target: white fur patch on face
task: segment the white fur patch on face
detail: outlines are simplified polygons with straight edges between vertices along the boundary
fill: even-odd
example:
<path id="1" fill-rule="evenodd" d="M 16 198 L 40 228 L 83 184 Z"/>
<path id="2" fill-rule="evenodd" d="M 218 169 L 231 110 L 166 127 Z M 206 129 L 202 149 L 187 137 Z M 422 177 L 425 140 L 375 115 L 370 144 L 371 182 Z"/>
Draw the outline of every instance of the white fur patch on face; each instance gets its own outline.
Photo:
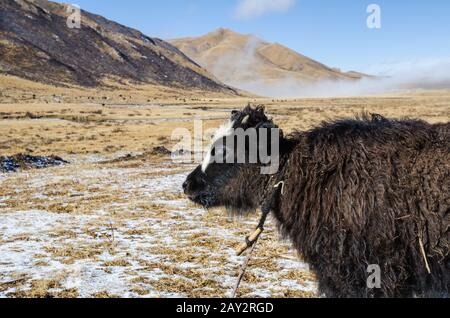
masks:
<path id="1" fill-rule="evenodd" d="M 226 123 L 218 128 L 215 133 L 212 139 L 210 148 L 204 158 L 202 165 L 202 172 L 206 172 L 207 167 L 208 167 L 212 160 L 212 153 L 211 155 L 213 145 L 220 139 L 227 136 L 231 135 L 233 132 L 233 126 L 235 122 L 230 120 Z"/>

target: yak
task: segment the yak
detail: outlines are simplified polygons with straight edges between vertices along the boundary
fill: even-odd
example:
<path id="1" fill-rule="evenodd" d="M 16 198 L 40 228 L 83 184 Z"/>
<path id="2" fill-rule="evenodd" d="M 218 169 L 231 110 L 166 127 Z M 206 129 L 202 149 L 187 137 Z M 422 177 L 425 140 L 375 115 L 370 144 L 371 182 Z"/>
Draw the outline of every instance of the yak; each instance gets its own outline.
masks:
<path id="1" fill-rule="evenodd" d="M 332 298 L 427 297 L 448 297 L 450 288 L 449 228 L 450 222 L 450 123 L 430 124 L 422 120 L 404 119 L 388 119 L 378 114 L 362 114 L 355 118 L 324 122 L 319 126 L 308 131 L 295 131 L 287 136 L 266 114 L 263 106 L 247 107 L 241 111 L 233 111 L 230 121 L 219 129 L 206 160 L 189 175 L 183 185 L 184 192 L 192 201 L 206 208 L 225 207 L 238 215 L 257 211 L 272 194 L 276 183 L 283 182 L 283 189 L 271 207 L 271 213 L 282 237 L 289 240 L 317 277 L 319 295 Z M 279 129 L 278 138 L 279 169 L 271 175 L 261 173 L 262 162 L 215 162 L 212 158 L 213 153 L 231 151 L 222 139 L 232 138 L 238 128 L 245 130 L 255 128 L 260 136 L 261 131 Z M 372 268 L 379 268 L 379 286 L 368 284 Z M 250 145 L 245 142 L 246 152 Z"/>

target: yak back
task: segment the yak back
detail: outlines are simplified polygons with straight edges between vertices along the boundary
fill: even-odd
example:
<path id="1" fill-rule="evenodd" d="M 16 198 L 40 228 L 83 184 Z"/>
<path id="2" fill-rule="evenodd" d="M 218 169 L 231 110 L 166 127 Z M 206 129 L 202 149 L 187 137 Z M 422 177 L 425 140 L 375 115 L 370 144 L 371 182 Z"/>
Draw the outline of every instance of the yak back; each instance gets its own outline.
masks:
<path id="1" fill-rule="evenodd" d="M 322 291 L 332 295 L 339 282 L 336 277 L 345 277 L 360 284 L 365 284 L 366 269 L 369 264 L 381 264 L 383 272 L 383 284 L 382 295 L 398 296 L 399 285 L 413 279 L 408 273 L 424 273 L 423 277 L 427 277 L 423 257 L 420 253 L 419 242 L 424 245 L 433 274 L 444 284 L 449 284 L 450 164 L 450 124 L 433 125 L 417 120 L 388 120 L 376 114 L 353 120 L 344 120 L 326 123 L 308 132 L 296 132 L 287 137 L 297 145 L 290 154 L 285 176 L 285 193 L 276 216 L 281 232 L 293 241 L 296 248 L 312 265 L 321 276 Z M 358 287 L 338 286 L 344 295 L 368 296 L 357 291 L 366 290 L 364 285 Z M 430 282 L 427 278 L 413 284 L 420 285 L 417 292 Z"/>

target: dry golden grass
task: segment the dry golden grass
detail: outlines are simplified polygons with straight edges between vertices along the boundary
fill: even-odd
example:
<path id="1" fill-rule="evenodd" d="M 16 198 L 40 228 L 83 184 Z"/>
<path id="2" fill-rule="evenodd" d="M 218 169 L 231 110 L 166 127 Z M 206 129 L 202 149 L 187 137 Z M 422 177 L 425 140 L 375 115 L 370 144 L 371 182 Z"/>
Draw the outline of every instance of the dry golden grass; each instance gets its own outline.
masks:
<path id="1" fill-rule="evenodd" d="M 0 104 L 0 153 L 7 155 L 19 153 L 50 154 L 65 156 L 72 154 L 102 154 L 110 155 L 120 152 L 145 152 L 159 145 L 171 146 L 176 142 L 170 139 L 174 128 L 193 129 L 193 119 L 202 119 L 205 130 L 219 125 L 229 114 L 232 109 L 240 108 L 249 103 L 266 105 L 268 112 L 274 116 L 278 124 L 287 132 L 297 129 L 309 129 L 322 121 L 354 116 L 366 112 L 378 113 L 385 116 L 397 118 L 406 116 L 423 119 L 432 123 L 448 121 L 450 117 L 450 91 L 436 92 L 398 96 L 277 100 L 273 99 L 204 99 L 200 106 L 196 102 L 188 101 L 179 103 L 170 99 L 159 100 L 157 104 L 132 104 L 125 105 L 109 104 L 104 106 L 96 103 L 50 103 L 34 102 L 4 103 Z"/>
<path id="2" fill-rule="evenodd" d="M 182 104 L 187 102 L 200 105 L 203 103 L 225 98 L 234 99 L 234 95 L 231 96 L 223 93 L 207 92 L 196 90 L 185 90 L 178 88 L 147 84 L 145 85 L 137 85 L 123 80 L 107 79 L 103 80 L 105 87 L 100 89 L 75 86 L 58 87 L 50 85 L 38 83 L 13 76 L 0 74 L 0 98 L 1 102 L 18 103 L 31 103 L 40 102 L 46 104 L 62 104 L 66 103 L 71 104 L 75 103 L 92 104 L 111 104 L 124 105 L 150 103 L 159 104 Z M 123 85 L 117 84 L 124 81 Z M 250 96 L 250 94 L 245 93 L 245 96 Z"/>
<path id="3" fill-rule="evenodd" d="M 245 106 L 248 102 L 265 104 L 269 112 L 287 133 L 295 129 L 310 129 L 322 121 L 352 116 L 365 112 L 372 112 L 391 117 L 411 117 L 433 122 L 447 122 L 450 117 L 450 91 L 413 93 L 405 95 L 343 98 L 277 100 L 273 99 L 200 97 L 186 98 L 159 97 L 149 103 L 142 92 L 132 92 L 132 98 L 125 101 L 114 92 L 108 92 L 106 103 L 97 97 L 105 92 L 43 87 L 39 84 L 27 84 L 40 98 L 23 99 L 20 80 L 16 86 L 9 84 L 0 97 L 0 155 L 10 155 L 23 152 L 43 155 L 56 154 L 72 161 L 68 166 L 3 175 L 0 179 L 0 214 L 18 222 L 20 231 L 0 236 L 0 244 L 10 244 L 9 255 L 24 255 L 32 260 L 32 267 L 0 259 L 0 284 L 0 295 L 11 297 L 116 297 L 120 296 L 147 297 L 185 296 L 192 297 L 224 297 L 228 295 L 242 259 L 234 258 L 234 249 L 255 224 L 255 217 L 231 219 L 221 210 L 202 211 L 186 201 L 179 188 L 182 175 L 193 167 L 174 163 L 167 157 L 148 154 L 153 147 L 162 145 L 170 148 L 175 142 L 170 139 L 173 129 L 182 127 L 193 130 L 193 118 L 204 119 L 204 129 L 215 127 L 228 117 L 231 110 Z M 303 288 L 315 280 L 313 275 L 305 269 L 284 267 L 283 263 L 296 264 L 296 256 L 283 241 L 281 243 L 272 223 L 259 243 L 240 292 L 240 296 L 317 297 L 313 289 Z M 78 289 L 69 283 L 78 267 L 89 271 Z M 99 283 L 91 288 L 90 269 L 98 275 L 112 280 L 111 286 Z M 65 96 L 61 103 L 44 100 L 53 98 L 53 94 Z M 116 160 L 127 153 L 147 153 Z M 158 188 L 169 179 L 171 188 Z M 32 231 L 36 222 L 42 222 L 36 233 Z M 61 270 L 53 270 L 54 262 L 58 263 Z M 89 95 L 95 95 L 97 99 L 86 101 Z M 22 212 L 26 217 L 31 213 L 31 219 L 23 219 Z M 43 273 L 39 279 L 32 273 Z M 115 280 L 120 282 L 119 286 L 114 285 Z"/>
<path id="4" fill-rule="evenodd" d="M 124 168 L 117 162 L 98 165 L 82 163 L 68 166 L 8 175 L 3 179 L 0 196 L 9 199 L 1 202 L 3 220 L 20 218 L 20 234 L 5 234 L 3 244 L 10 244 L 9 255 L 30 255 L 25 257 L 33 260 L 33 268 L 19 264 L 6 262 L 5 273 L 13 269 L 17 280 L 7 274 L 0 281 L 7 281 L 0 290 L 0 294 L 10 297 L 112 297 L 128 295 L 151 297 L 185 296 L 192 297 L 224 297 L 228 295 L 233 278 L 237 276 L 238 266 L 241 260 L 232 256 L 235 248 L 254 225 L 253 217 L 241 219 L 231 219 L 221 210 L 202 211 L 188 202 L 180 192 L 179 180 L 168 186 L 169 191 L 152 191 L 151 185 L 137 188 L 136 184 L 147 184 L 154 180 L 164 180 L 189 171 L 190 165 L 181 170 L 176 164 L 159 163 L 153 164 L 150 159 L 132 168 Z M 315 279 L 305 270 L 283 269 L 277 260 L 289 255 L 292 263 L 296 263 L 287 245 L 279 242 L 275 231 L 271 225 L 263 236 L 241 290 L 241 295 L 250 297 L 261 288 L 277 298 L 286 295 L 314 296 L 314 291 L 300 292 L 297 287 L 285 288 L 277 285 L 279 275 L 285 280 L 307 285 Z M 90 290 L 90 278 L 83 278 L 86 271 L 100 271 L 105 280 L 121 279 L 121 291 L 107 284 Z M 81 277 L 80 286 L 76 288 L 66 283 L 76 277 Z M 77 207 L 63 211 L 54 210 L 54 205 Z M 67 179 L 79 179 L 77 183 L 67 183 Z M 91 194 L 90 190 L 94 185 L 98 189 Z M 71 197 L 74 190 L 81 196 Z M 119 278 L 113 275 L 118 271 L 122 273 Z M 113 190 L 112 185 L 119 185 L 120 189 Z M 36 205 L 36 197 L 44 198 Z M 45 277 L 36 280 L 35 274 Z M 28 244 L 34 245 L 33 250 L 28 249 Z M 157 166 L 167 169 L 159 172 Z M 92 195 L 98 200 L 88 200 Z M 15 260 L 20 261 L 21 257 L 15 256 Z M 44 218 L 51 218 L 47 224 Z M 153 173 L 145 173 L 153 168 Z"/>

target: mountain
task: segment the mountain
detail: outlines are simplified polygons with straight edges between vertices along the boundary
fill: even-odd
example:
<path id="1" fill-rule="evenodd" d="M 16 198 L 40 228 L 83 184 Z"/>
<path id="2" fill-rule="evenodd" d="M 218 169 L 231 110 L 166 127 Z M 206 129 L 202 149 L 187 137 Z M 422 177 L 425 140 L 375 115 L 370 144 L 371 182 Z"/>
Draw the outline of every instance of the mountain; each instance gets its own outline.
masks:
<path id="1" fill-rule="evenodd" d="M 226 29 L 222 28 L 203 36 L 177 39 L 169 41 L 192 59 L 208 70 L 225 83 L 248 89 L 242 86 L 249 82 L 260 81 L 268 84 L 288 80 L 308 84 L 325 80 L 333 81 L 340 80 L 355 80 L 366 76 L 356 72 L 342 72 L 338 69 L 331 68 L 325 65 L 292 50 L 278 43 L 269 43 L 252 35 L 245 35 Z"/>
<path id="2" fill-rule="evenodd" d="M 66 23 L 70 13 L 67 5 L 41 0 L 0 0 L 0 74 L 14 75 L 27 79 L 59 86 L 74 85 L 89 87 L 100 86 L 113 82 L 124 84 L 128 82 L 178 87 L 236 94 L 236 90 L 222 83 L 200 66 L 194 62 L 174 46 L 160 39 L 148 37 L 140 32 L 86 11 L 81 11 L 81 28 L 69 28 Z"/>

